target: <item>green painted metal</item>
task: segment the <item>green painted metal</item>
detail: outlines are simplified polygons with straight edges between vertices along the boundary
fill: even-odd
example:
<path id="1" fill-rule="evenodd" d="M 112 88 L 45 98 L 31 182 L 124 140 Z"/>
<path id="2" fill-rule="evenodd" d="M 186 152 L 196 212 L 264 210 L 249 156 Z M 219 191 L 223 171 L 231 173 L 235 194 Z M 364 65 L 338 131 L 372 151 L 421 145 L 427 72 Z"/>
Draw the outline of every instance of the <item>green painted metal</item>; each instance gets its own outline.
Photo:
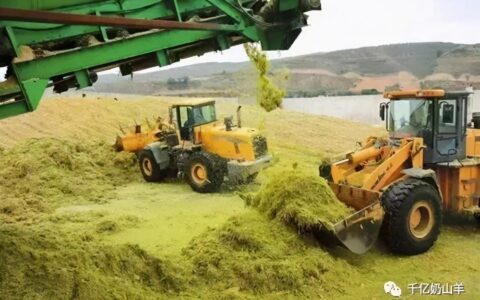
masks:
<path id="1" fill-rule="evenodd" d="M 22 91 L 25 97 L 27 106 L 28 107 L 28 111 L 32 111 L 36 109 L 41 99 L 48 84 L 49 79 L 31 78 L 21 82 L 20 85 Z"/>
<path id="2" fill-rule="evenodd" d="M 75 71 L 74 73 L 76 80 L 78 84 L 78 88 L 81 89 L 81 88 L 85 88 L 92 85 L 93 84 L 91 80 L 87 70 L 81 70 L 79 71 Z"/>
<path id="3" fill-rule="evenodd" d="M 1 0 L 0 5 L 2 7 L 7 7 L 14 8 L 27 9 L 46 10 L 51 9 L 71 6 L 75 5 L 88 4 L 94 4 L 102 1 L 88 0 L 47 0 L 25 1 L 15 1 L 5 0 L 7 1 Z"/>
<path id="4" fill-rule="evenodd" d="M 18 85 L 14 85 L 11 83 L 5 83 L 5 84 L 0 86 L 0 100 L 5 100 L 14 98 L 16 95 L 20 95 L 21 94 L 21 90 L 19 86 Z"/>
<path id="5" fill-rule="evenodd" d="M 12 27 L 8 26 L 5 27 L 5 32 L 8 37 L 10 40 L 10 44 L 12 45 L 12 49 L 16 56 L 20 55 L 19 47 L 20 43 L 19 43 Z"/>
<path id="6" fill-rule="evenodd" d="M 157 51 L 156 54 L 158 62 L 158 65 L 161 67 L 166 66 L 170 64 L 170 60 L 169 59 L 166 51 L 164 50 L 159 50 L 161 51 Z"/>
<path id="7" fill-rule="evenodd" d="M 173 3 L 177 17 L 178 22 L 179 21 L 183 21 L 182 18 L 179 5 L 178 4 L 177 0 L 172 0 L 173 2 Z"/>
<path id="8" fill-rule="evenodd" d="M 207 1 L 233 19 L 238 23 L 243 25 L 247 18 L 247 15 L 246 15 L 239 10 L 234 4 L 228 1 L 218 0 L 207 0 Z"/>
<path id="9" fill-rule="evenodd" d="M 48 80 L 44 79 L 32 78 L 34 79 L 29 79 L 23 82 L 19 85 L 22 91 L 25 98 L 23 99 L 12 99 L 11 101 L 4 104 L 0 105 L 0 119 L 14 116 L 33 111 L 37 108 L 39 103 L 48 84 Z"/>
<path id="10" fill-rule="evenodd" d="M 97 6 L 75 7 L 68 9 L 61 9 L 57 11 L 79 14 L 99 14 L 105 16 L 121 15 L 128 18 L 147 19 L 177 19 L 177 13 L 173 5 L 169 5 L 170 0 L 157 1 L 147 0 L 126 0 L 123 9 L 120 5 L 118 1 L 98 1 Z M 0 27 L 3 25 L 15 28 L 15 34 L 19 44 L 31 44 L 64 39 L 87 34 L 99 34 L 99 27 L 95 26 L 67 26 L 56 24 L 43 24 L 26 22 L 10 21 L 0 21 Z M 183 1 L 178 1 L 178 13 L 181 14 L 194 16 L 197 12 L 216 8 L 206 1 L 198 0 L 185 0 Z M 8 7 L 3 4 L 11 1 L 0 0 L 0 7 Z M 242 1 L 247 5 L 254 1 Z M 134 7 L 131 2 L 136 2 Z"/>
<path id="11" fill-rule="evenodd" d="M 266 3 L 259 0 L 70 0 L 46 0 L 14 1 L 0 0 L 0 8 L 41 9 L 67 13 L 98 16 L 118 16 L 137 19 L 160 19 L 186 21 L 193 19 L 199 23 L 199 16 L 206 17 L 206 22 L 219 24 L 220 30 L 198 30 L 182 29 L 133 31 L 126 28 L 114 28 L 103 26 L 54 24 L 0 20 L 0 41 L 8 41 L 0 45 L 0 66 L 9 66 L 19 85 L 15 87 L 0 84 L 0 119 L 35 110 L 47 85 L 55 85 L 67 80 L 75 80 L 75 84 L 67 84 L 81 88 L 92 85 L 89 73 L 119 66 L 123 75 L 127 75 L 137 70 L 155 66 L 165 66 L 182 58 L 218 50 L 224 50 L 234 45 L 245 42 L 260 42 L 263 48 L 267 50 L 288 49 L 306 24 L 306 19 L 304 15 L 306 0 L 278 0 L 273 2 L 277 15 L 274 23 L 265 22 L 258 6 Z M 35 52 L 41 54 L 32 59 L 13 60 L 19 53 L 22 46 L 41 49 Z M 17 101 L 5 101 L 9 97 L 15 98 Z M 93 43 L 86 36 L 96 37 Z"/>
<path id="12" fill-rule="evenodd" d="M 163 31 L 131 38 L 122 39 L 111 42 L 83 48 L 78 50 L 59 53 L 55 55 L 45 57 L 34 60 L 16 63 L 15 71 L 18 78 L 50 78 L 62 74 L 66 74 L 85 69 L 90 69 L 102 65 L 106 65 L 138 56 L 180 46 L 195 41 L 207 40 L 216 36 L 216 32 L 212 31 L 182 30 L 171 30 L 169 31 Z"/>
<path id="13" fill-rule="evenodd" d="M 12 100 L 12 102 L 8 102 L 0 106 L 0 119 L 2 119 L 19 115 L 26 113 L 31 111 L 28 106 L 25 100 L 17 101 Z"/>

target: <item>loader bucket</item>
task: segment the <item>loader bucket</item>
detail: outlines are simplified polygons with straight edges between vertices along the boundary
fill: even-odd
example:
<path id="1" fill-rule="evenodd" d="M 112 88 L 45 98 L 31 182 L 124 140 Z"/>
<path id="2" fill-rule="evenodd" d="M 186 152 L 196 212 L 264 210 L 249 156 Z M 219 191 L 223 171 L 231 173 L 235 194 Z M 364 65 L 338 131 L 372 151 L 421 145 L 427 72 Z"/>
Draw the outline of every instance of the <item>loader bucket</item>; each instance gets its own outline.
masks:
<path id="1" fill-rule="evenodd" d="M 380 193 L 349 186 L 330 183 L 330 185 L 339 200 L 343 202 L 347 205 L 357 210 L 355 213 L 340 221 L 334 225 L 334 234 L 338 240 L 348 249 L 354 253 L 358 254 L 362 254 L 368 251 L 376 241 L 380 231 L 384 215 L 384 211 L 379 199 Z"/>

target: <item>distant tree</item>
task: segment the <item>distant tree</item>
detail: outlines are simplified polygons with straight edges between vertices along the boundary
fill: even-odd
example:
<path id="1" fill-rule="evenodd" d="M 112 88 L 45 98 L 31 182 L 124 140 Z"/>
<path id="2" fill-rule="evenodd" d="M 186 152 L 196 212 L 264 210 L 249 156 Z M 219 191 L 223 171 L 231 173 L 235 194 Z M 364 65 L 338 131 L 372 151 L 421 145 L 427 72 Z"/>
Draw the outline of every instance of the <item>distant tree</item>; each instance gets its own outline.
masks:
<path id="1" fill-rule="evenodd" d="M 437 58 L 441 57 L 443 55 L 443 51 L 441 50 L 437 50 L 436 55 Z"/>
<path id="2" fill-rule="evenodd" d="M 168 85 L 172 85 L 177 81 L 173 78 L 171 77 L 167 79 L 167 83 Z"/>
<path id="3" fill-rule="evenodd" d="M 181 89 L 185 89 L 188 88 L 190 80 L 191 79 L 187 76 L 183 76 L 185 77 L 175 78 L 173 78 L 171 77 L 167 79 L 167 88 L 171 90 Z"/>
<path id="4" fill-rule="evenodd" d="M 376 89 L 362 89 L 361 91 L 361 95 L 377 95 L 381 93 Z"/>
<path id="5" fill-rule="evenodd" d="M 347 90 L 348 91 L 340 91 L 334 92 L 329 95 L 333 96 L 350 96 L 355 95 L 355 93 L 351 91 Z"/>

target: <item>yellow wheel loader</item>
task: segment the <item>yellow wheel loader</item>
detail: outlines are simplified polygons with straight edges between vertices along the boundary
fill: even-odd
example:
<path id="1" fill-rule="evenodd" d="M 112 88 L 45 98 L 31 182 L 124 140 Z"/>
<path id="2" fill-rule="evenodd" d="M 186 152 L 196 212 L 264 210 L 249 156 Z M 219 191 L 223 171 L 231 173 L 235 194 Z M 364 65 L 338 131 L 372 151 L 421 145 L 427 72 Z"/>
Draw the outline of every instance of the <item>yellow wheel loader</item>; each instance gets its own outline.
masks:
<path id="1" fill-rule="evenodd" d="M 207 100 L 194 100 L 190 101 L 182 101 L 173 105 L 169 109 L 169 119 L 166 123 L 160 117 L 155 124 L 145 131 L 141 125 L 137 125 L 128 133 L 118 137 L 115 146 L 120 151 L 136 152 L 141 172 L 145 180 L 151 182 L 161 181 L 170 174 L 186 178 L 193 190 L 202 193 L 214 192 L 218 190 L 226 177 L 230 183 L 237 184 L 247 182 L 253 179 L 259 171 L 270 164 L 272 157 L 268 152 L 266 138 L 253 128 L 245 128 L 241 126 L 240 111 L 240 105 L 237 110 L 237 125 L 233 125 L 233 117 L 226 117 L 223 123 L 217 120 L 215 101 Z"/>
<path id="2" fill-rule="evenodd" d="M 381 233 L 387 245 L 393 252 L 410 255 L 426 252 L 435 242 L 440 232 L 443 212 L 458 214 L 473 214 L 478 220 L 480 211 L 479 203 L 480 193 L 480 115 L 474 112 L 472 122 L 467 121 L 469 93 L 465 91 L 459 92 L 447 92 L 443 90 L 412 90 L 385 93 L 384 97 L 390 101 L 380 104 L 380 118 L 385 121 L 389 134 L 388 138 L 370 137 L 354 152 L 348 154 L 343 160 L 330 164 L 320 166 L 320 175 L 328 179 L 331 187 L 338 199 L 356 210 L 354 214 L 336 224 L 334 228 L 335 235 L 347 248 L 356 253 L 364 253 L 371 247 Z"/>

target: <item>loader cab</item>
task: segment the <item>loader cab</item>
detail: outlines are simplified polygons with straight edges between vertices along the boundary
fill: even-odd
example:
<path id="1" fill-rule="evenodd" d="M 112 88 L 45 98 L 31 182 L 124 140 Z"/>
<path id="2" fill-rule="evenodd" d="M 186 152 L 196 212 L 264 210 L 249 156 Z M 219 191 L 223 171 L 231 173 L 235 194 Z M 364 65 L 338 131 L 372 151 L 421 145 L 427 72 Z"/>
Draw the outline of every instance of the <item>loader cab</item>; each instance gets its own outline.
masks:
<path id="1" fill-rule="evenodd" d="M 201 100 L 197 101 L 190 101 L 172 105 L 170 109 L 170 120 L 172 124 L 174 124 L 179 132 L 180 140 L 193 142 L 194 136 L 194 128 L 200 126 L 208 124 L 217 121 L 215 105 L 215 101 L 210 101 Z"/>
<path id="2" fill-rule="evenodd" d="M 386 121 L 387 128 L 391 141 L 399 141 L 404 138 L 417 137 L 423 138 L 426 147 L 424 151 L 424 164 L 434 164 L 444 162 L 449 162 L 466 157 L 467 102 L 469 92 L 446 92 L 443 90 L 416 90 L 414 91 L 403 91 L 386 93 L 384 97 L 391 101 L 380 105 L 380 115 L 382 119 Z"/>

